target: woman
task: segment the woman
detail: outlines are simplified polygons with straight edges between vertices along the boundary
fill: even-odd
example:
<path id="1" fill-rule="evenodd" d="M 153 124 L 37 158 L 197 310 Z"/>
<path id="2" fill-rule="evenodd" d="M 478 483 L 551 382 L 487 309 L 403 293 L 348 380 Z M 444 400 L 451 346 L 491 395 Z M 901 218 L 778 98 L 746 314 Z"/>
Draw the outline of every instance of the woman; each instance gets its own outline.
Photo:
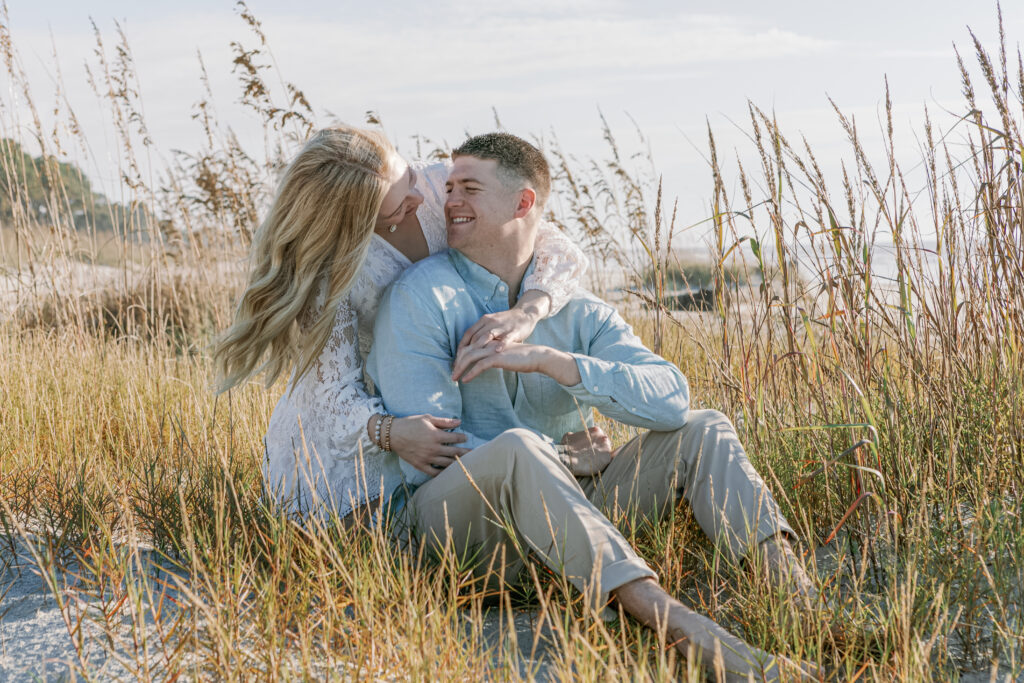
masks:
<path id="1" fill-rule="evenodd" d="M 357 508 L 369 512 L 388 499 L 404 479 L 433 475 L 453 457 L 466 453 L 456 419 L 427 415 L 396 418 L 385 416 L 381 401 L 369 390 L 361 368 L 372 343 L 373 324 L 381 291 L 412 263 L 446 248 L 444 206 L 447 167 L 443 164 L 408 166 L 381 133 L 339 125 L 316 132 L 284 172 L 274 201 L 252 244 L 249 281 L 231 326 L 217 342 L 214 355 L 223 392 L 263 371 L 268 387 L 286 370 L 292 370 L 288 388 L 273 410 L 265 440 L 267 482 L 281 501 L 300 513 L 323 504 L 343 518 Z M 538 236 L 535 271 L 524 283 L 525 294 L 511 311 L 485 316 L 465 334 L 462 345 L 498 338 L 524 340 L 539 320 L 560 308 L 572 293 L 585 267 L 584 254 L 556 229 L 546 224 Z"/>

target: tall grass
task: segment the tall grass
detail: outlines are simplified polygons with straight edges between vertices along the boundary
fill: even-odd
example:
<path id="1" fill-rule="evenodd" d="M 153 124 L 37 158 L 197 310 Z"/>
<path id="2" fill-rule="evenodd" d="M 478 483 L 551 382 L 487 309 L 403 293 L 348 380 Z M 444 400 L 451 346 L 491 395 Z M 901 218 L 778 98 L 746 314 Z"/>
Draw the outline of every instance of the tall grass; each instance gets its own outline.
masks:
<path id="1" fill-rule="evenodd" d="M 850 144 L 840 177 L 825 177 L 812 148 L 752 102 L 749 109 L 750 163 L 726 163 L 708 129 L 710 218 L 679 216 L 648 157 L 627 158 L 603 120 L 608 157 L 580 161 L 547 141 L 557 180 L 553 219 L 586 242 L 594 259 L 623 273 L 625 309 L 643 338 L 688 374 L 699 404 L 733 415 L 748 448 L 798 530 L 827 600 L 810 620 L 750 571 L 730 565 L 703 539 L 684 508 L 663 524 L 629 533 L 669 589 L 761 647 L 821 663 L 840 680 L 949 679 L 971 670 L 1012 678 L 1023 676 L 1024 410 L 1020 345 L 1024 342 L 1024 187 L 1021 175 L 1024 71 L 1001 44 L 994 57 L 971 35 L 972 65 L 957 54 L 965 100 L 962 115 L 924 124 L 922 159 L 897 159 L 888 90 L 883 148 L 866 149 L 856 122 L 835 109 Z M 109 210 L 113 233 L 78 227 L 59 177 L 49 178 L 45 214 L 28 210 L 23 166 L 4 163 L 13 219 L 0 230 L 6 288 L 0 330 L 0 508 L 4 562 L 42 573 L 79 655 L 72 668 L 87 679 L 117 673 L 146 680 L 288 678 L 527 678 L 539 672 L 524 661 L 546 641 L 546 674 L 570 679 L 700 678 L 662 639 L 626 619 L 605 624 L 558 581 L 540 571 L 527 595 L 486 595 L 451 556 L 434 566 L 392 547 L 380 533 L 352 530 L 336 519 L 301 526 L 264 501 L 259 472 L 263 432 L 278 392 L 249 385 L 215 400 L 205 346 L 229 318 L 249 240 L 288 151 L 316 125 L 312 107 L 298 88 L 277 78 L 260 23 L 242 6 L 247 39 L 232 44 L 243 102 L 262 118 L 264 149 L 246 151 L 216 114 L 210 92 L 195 108 L 204 141 L 201 149 L 164 156 L 148 133 L 128 38 L 119 30 L 112 48 L 98 29 L 89 76 L 117 134 L 125 211 Z M 53 106 L 60 114 L 56 128 L 44 128 L 4 13 L 0 18 L 0 48 L 18 105 L 0 109 L 0 135 L 38 146 L 33 154 L 58 158 L 89 148 L 60 86 Z M 677 235 L 699 220 L 711 226 L 710 266 L 714 311 L 681 314 L 664 305 Z M 515 639 L 516 607 L 533 616 L 536 638 Z M 895 272 L 875 268 L 882 245 L 892 243 Z M 761 277 L 737 277 L 735 263 L 750 263 Z M 496 636 L 484 634 L 495 621 L 508 627 Z"/>

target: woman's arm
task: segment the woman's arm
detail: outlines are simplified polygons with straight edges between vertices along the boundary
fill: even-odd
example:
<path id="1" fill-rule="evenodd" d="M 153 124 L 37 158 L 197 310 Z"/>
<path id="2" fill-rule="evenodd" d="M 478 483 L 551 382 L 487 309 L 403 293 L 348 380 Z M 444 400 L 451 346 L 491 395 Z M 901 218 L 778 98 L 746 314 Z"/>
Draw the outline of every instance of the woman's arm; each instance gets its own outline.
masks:
<path id="1" fill-rule="evenodd" d="M 331 333 L 322 351 L 306 375 L 299 380 L 293 391 L 294 401 L 299 411 L 304 433 L 311 442 L 324 444 L 330 453 L 320 453 L 325 469 L 334 468 L 342 479 L 350 472 L 355 475 L 359 453 L 368 458 L 381 457 L 382 453 L 373 442 L 365 428 L 374 416 L 383 412 L 383 404 L 379 397 L 370 395 L 363 382 L 362 364 L 358 347 L 357 313 L 347 296 L 337 308 Z"/>
<path id="2" fill-rule="evenodd" d="M 557 313 L 571 298 L 579 286 L 588 266 L 588 259 L 575 243 L 571 241 L 567 235 L 548 221 L 540 221 L 535 246 L 535 260 L 533 272 L 525 278 L 523 286 L 524 291 L 537 290 L 550 296 L 550 310 L 543 317 Z"/>
<path id="3" fill-rule="evenodd" d="M 468 347 L 478 348 L 494 339 L 513 341 L 525 341 L 540 320 L 556 313 L 568 302 L 579 285 L 588 265 L 586 256 L 567 236 L 547 221 L 542 221 L 539 226 L 535 247 L 535 259 L 533 272 L 524 279 L 523 287 L 524 293 L 511 310 L 485 315 L 466 331 L 460 341 L 456 362 Z"/>

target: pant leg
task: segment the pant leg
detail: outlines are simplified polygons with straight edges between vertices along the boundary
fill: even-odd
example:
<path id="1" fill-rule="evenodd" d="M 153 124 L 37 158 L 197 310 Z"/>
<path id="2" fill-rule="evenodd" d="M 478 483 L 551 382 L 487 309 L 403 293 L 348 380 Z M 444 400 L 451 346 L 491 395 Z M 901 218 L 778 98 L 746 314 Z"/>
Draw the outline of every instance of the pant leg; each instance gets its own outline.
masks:
<path id="1" fill-rule="evenodd" d="M 685 426 L 673 432 L 649 432 L 626 443 L 603 473 L 582 484 L 587 495 L 609 518 L 631 524 L 643 521 L 658 522 L 681 497 L 691 505 L 698 524 L 709 537 L 739 559 L 760 542 L 779 533 L 794 534 L 764 482 L 750 463 L 729 419 L 717 410 L 689 411 Z"/>
<path id="2" fill-rule="evenodd" d="M 511 581 L 522 567 L 517 545 L 531 552 L 582 591 L 596 608 L 605 604 L 609 591 L 641 577 L 658 578 L 613 525 L 588 499 L 550 445 L 528 430 L 514 429 L 471 451 L 417 489 L 406 506 L 405 517 L 412 535 L 435 553 L 447 547 L 473 556 L 474 572 L 482 578 Z"/>

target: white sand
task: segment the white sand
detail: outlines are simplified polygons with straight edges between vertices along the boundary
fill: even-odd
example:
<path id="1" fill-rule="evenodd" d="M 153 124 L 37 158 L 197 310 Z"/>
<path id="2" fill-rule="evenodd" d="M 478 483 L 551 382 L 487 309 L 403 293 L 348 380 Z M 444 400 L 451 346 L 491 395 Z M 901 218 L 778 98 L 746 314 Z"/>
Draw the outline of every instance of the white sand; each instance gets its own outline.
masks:
<path id="1" fill-rule="evenodd" d="M 72 563 L 56 579 L 64 609 L 59 606 L 54 592 L 47 583 L 27 544 L 19 542 L 13 547 L 4 539 L 0 539 L 0 629 L 0 681 L 76 680 L 84 667 L 91 676 L 101 679 L 135 680 L 131 662 L 135 654 L 134 638 L 127 615 L 129 609 L 122 604 L 110 620 L 113 642 L 107 639 L 102 624 L 102 604 L 75 576 L 76 569 Z M 152 619 L 145 617 L 141 621 L 148 628 L 145 636 L 154 642 Z"/>
<path id="2" fill-rule="evenodd" d="M 0 573 L 0 593 L 5 593 L 0 600 L 0 679 L 9 681 L 50 680 L 69 677 L 78 659 L 72 638 L 51 591 L 45 585 L 34 565 L 19 548 L 20 561 L 17 568 L 9 566 Z M 11 549 L 7 547 L 0 551 L 0 564 L 8 565 L 11 558 Z M 92 658 L 97 666 L 102 665 L 102 659 Z"/>
<path id="3" fill-rule="evenodd" d="M 126 617 L 120 618 L 112 654 L 110 645 L 100 625 L 101 615 L 99 602 L 78 590 L 70 571 L 57 580 L 67 606 L 63 613 L 26 545 L 19 542 L 13 550 L 8 543 L 0 541 L 0 681 L 77 680 L 84 666 L 91 678 L 102 680 L 135 680 L 131 662 L 136 658 L 131 646 L 130 620 Z M 510 636 L 516 640 L 519 653 L 534 653 L 534 659 L 521 655 L 516 661 L 520 675 L 545 680 L 550 677 L 550 631 L 543 626 L 535 648 L 535 629 L 539 615 L 528 611 L 517 612 L 513 620 L 514 633 L 509 633 L 509 623 L 495 610 L 484 615 L 484 640 L 488 646 L 499 646 Z M 72 638 L 64 613 L 72 620 L 72 628 L 84 612 L 80 628 Z M 147 619 L 150 637 L 155 639 L 151 619 Z M 151 656 L 149 661 L 159 664 L 159 656 Z M 472 628 L 467 613 L 466 628 Z"/>
<path id="4" fill-rule="evenodd" d="M 65 611 L 75 624 L 79 615 L 84 615 L 80 629 L 73 638 L 52 591 L 41 578 L 38 566 L 23 543 L 15 546 L 13 553 L 10 544 L 3 543 L 0 547 L 0 681 L 75 680 L 84 665 L 91 677 L 101 680 L 134 680 L 131 662 L 135 659 L 128 619 L 122 617 L 112 647 L 103 634 L 100 622 L 99 602 L 80 591 L 69 573 L 59 580 L 63 597 L 69 606 Z M 495 610 L 484 615 L 484 643 L 499 648 L 509 637 L 516 641 L 519 654 L 515 662 L 521 676 L 533 676 L 539 681 L 553 678 L 552 662 L 557 655 L 552 648 L 552 635 L 550 629 L 538 623 L 538 613 L 525 610 L 515 613 L 510 634 L 508 621 Z M 1004 683 L 1012 681 L 1007 669 L 982 669 L 961 674 L 960 680 L 969 683 L 997 682 Z M 819 571 L 830 573 L 838 567 L 835 545 L 818 550 L 816 557 Z M 151 619 L 146 619 L 150 638 L 154 637 Z M 151 656 L 149 661 L 157 663 L 159 656 Z M 541 628 L 534 647 L 536 629 Z M 466 628 L 471 628 L 467 614 Z"/>

